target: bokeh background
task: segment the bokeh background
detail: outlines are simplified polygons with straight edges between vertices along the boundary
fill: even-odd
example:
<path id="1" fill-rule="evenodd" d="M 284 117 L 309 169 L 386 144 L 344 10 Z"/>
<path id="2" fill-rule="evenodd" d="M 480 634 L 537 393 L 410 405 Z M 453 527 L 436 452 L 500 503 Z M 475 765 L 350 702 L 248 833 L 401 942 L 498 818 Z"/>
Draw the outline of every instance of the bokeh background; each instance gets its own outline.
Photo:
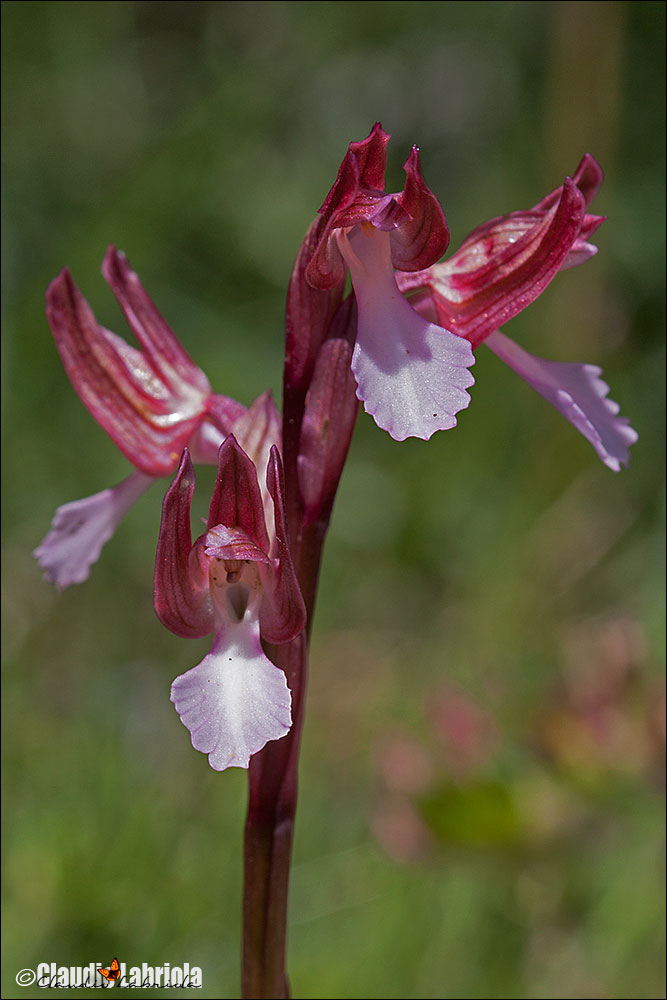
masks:
<path id="1" fill-rule="evenodd" d="M 168 700 L 170 681 L 199 660 L 209 645 L 179 639 L 164 630 L 151 611 L 152 569 L 163 483 L 154 487 L 123 524 L 87 582 L 60 594 L 43 582 L 31 555 L 59 504 L 97 491 L 125 477 L 129 466 L 83 408 L 63 375 L 43 314 L 43 289 L 66 263 L 105 326 L 127 333 L 98 267 L 109 242 L 124 249 L 159 306 L 216 389 L 248 403 L 268 385 L 280 396 L 283 299 L 294 256 L 351 140 L 363 138 L 378 118 L 391 134 L 387 187 L 398 189 L 411 143 L 420 144 L 426 178 L 445 206 L 455 248 L 471 228 L 491 216 L 532 205 L 573 171 L 587 149 L 603 163 L 607 177 L 594 209 L 610 218 L 596 236 L 601 253 L 581 269 L 564 273 L 507 331 L 542 356 L 602 364 L 615 398 L 640 432 L 629 471 L 610 473 L 581 436 L 488 351 L 479 350 L 473 404 L 455 431 L 397 445 L 361 416 L 335 511 L 326 554 L 315 630 L 293 876 L 289 965 L 295 997 L 389 997 L 659 998 L 662 986 L 663 491 L 663 3 L 8 2 L 4 4 L 4 268 L 5 908 L 4 996 L 42 996 L 50 992 L 16 987 L 14 973 L 41 961 L 201 965 L 206 998 L 238 994 L 241 852 L 245 773 L 214 774 L 190 743 Z M 201 474 L 203 513 L 212 476 Z"/>

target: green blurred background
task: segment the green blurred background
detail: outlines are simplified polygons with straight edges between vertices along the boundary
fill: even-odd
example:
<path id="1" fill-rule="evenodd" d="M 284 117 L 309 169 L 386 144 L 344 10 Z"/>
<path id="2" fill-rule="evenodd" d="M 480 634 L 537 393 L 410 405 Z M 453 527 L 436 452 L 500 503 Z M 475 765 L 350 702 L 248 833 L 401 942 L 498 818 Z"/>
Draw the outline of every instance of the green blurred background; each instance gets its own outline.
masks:
<path id="1" fill-rule="evenodd" d="M 215 773 L 193 749 L 169 702 L 169 682 L 201 658 L 209 643 L 179 640 L 156 622 L 150 600 L 162 483 L 127 518 L 86 583 L 60 594 L 43 582 L 30 553 L 46 533 L 55 507 L 123 479 L 129 466 L 80 404 L 63 373 L 43 315 L 43 289 L 66 263 L 103 324 L 126 334 L 119 311 L 98 270 L 108 243 L 124 248 L 154 298 L 216 389 L 248 403 L 269 384 L 279 398 L 285 289 L 293 258 L 351 140 L 363 138 L 377 118 L 391 134 L 387 187 L 402 186 L 401 164 L 416 141 L 427 180 L 446 208 L 455 248 L 473 226 L 494 215 L 530 206 L 570 174 L 587 149 L 602 161 L 607 177 L 594 209 L 610 218 L 595 237 L 601 253 L 583 268 L 565 273 L 506 331 L 537 355 L 602 364 L 615 398 L 640 432 L 629 470 L 614 476 L 570 425 L 486 350 L 479 350 L 473 404 L 455 431 L 397 445 L 361 416 L 330 530 L 315 628 L 293 875 L 289 966 L 295 996 L 305 998 L 662 997 L 663 517 L 663 3 L 4 2 L 4 271 L 5 899 L 4 996 L 37 997 L 52 992 L 15 986 L 16 971 L 40 963 L 198 963 L 204 970 L 204 997 L 237 996 L 244 772 Z M 203 513 L 212 476 L 201 474 Z"/>

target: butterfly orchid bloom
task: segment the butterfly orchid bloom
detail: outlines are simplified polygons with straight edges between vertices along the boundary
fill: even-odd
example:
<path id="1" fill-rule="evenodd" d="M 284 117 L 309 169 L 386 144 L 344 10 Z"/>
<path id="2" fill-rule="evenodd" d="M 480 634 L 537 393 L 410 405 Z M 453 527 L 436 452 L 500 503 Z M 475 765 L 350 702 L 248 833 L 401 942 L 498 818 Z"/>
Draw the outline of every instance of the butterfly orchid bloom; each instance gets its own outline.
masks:
<path id="1" fill-rule="evenodd" d="M 449 232 L 442 208 L 422 178 L 418 151 L 415 146 L 405 164 L 406 180 L 402 193 L 385 194 L 386 147 L 390 137 L 377 123 L 366 141 L 351 143 L 336 180 L 320 211 L 320 217 L 305 239 L 313 248 L 303 277 L 312 287 L 324 291 L 343 284 L 349 267 L 358 309 L 357 331 L 351 366 L 357 385 L 357 395 L 378 425 L 400 441 L 411 435 L 427 439 L 437 430 L 455 426 L 455 414 L 470 403 L 466 389 L 475 382 L 468 369 L 475 359 L 469 343 L 426 319 L 410 306 L 398 289 L 394 272 L 418 272 L 438 260 L 449 246 Z"/>
<path id="2" fill-rule="evenodd" d="M 615 471 L 628 464 L 628 449 L 638 438 L 628 419 L 618 416 L 619 406 L 607 397 L 609 386 L 600 378 L 601 370 L 594 365 L 547 361 L 528 353 L 497 329 L 535 300 L 559 271 L 582 264 L 598 252 L 588 239 L 605 220 L 586 211 L 602 182 L 603 172 L 593 157 L 586 154 L 571 178 L 532 208 L 493 219 L 474 230 L 453 256 L 418 273 L 396 275 L 400 291 L 411 294 L 410 303 L 426 316 L 466 340 L 476 349 L 483 342 L 557 409 L 589 440 L 604 463 Z"/>
<path id="3" fill-rule="evenodd" d="M 351 143 L 336 180 L 304 242 L 310 256 L 302 274 L 311 287 L 328 290 L 342 283 L 349 268 L 358 309 L 357 331 L 351 366 L 357 385 L 357 395 L 378 425 L 398 441 L 410 436 L 427 439 L 437 430 L 455 426 L 455 413 L 469 404 L 467 389 L 474 381 L 468 369 L 474 362 L 473 350 L 483 341 L 572 422 L 594 446 L 604 463 L 616 471 L 628 461 L 628 448 L 638 437 L 615 403 L 607 398 L 608 388 L 596 366 L 543 361 L 520 348 L 497 329 L 536 299 L 561 270 L 583 263 L 597 252 L 588 239 L 605 219 L 586 212 L 602 180 L 602 171 L 591 155 L 584 156 L 574 176 L 532 208 L 492 220 L 475 229 L 449 261 L 434 263 L 448 249 L 449 233 L 442 209 L 423 181 L 416 146 L 405 164 L 407 178 L 403 193 L 384 194 L 387 135 L 377 123 L 366 140 Z M 430 258 L 433 262 L 425 267 L 419 262 Z"/>
<path id="4" fill-rule="evenodd" d="M 136 469 L 123 482 L 92 496 L 63 505 L 56 511 L 51 530 L 35 553 L 48 581 L 63 588 L 86 579 L 102 548 L 126 513 L 157 478 L 173 475 L 184 447 L 188 446 L 195 461 L 215 464 L 219 445 L 232 430 L 256 458 L 266 460 L 269 445 L 280 440 L 280 418 L 268 393 L 258 399 L 249 410 L 229 397 L 213 394 L 206 375 L 193 363 L 141 285 L 124 255 L 111 246 L 103 260 L 102 273 L 111 287 L 141 348 L 137 349 L 100 325 L 66 268 L 47 289 L 47 316 L 61 360 L 76 392 L 96 420 Z"/>
<path id="5" fill-rule="evenodd" d="M 154 587 L 154 607 L 162 623 L 176 634 L 190 639 L 214 633 L 212 649 L 200 664 L 174 680 L 170 697 L 197 750 L 208 754 L 210 765 L 217 771 L 232 766 L 248 768 L 249 758 L 269 741 L 282 738 L 291 727 L 291 696 L 283 672 L 266 657 L 259 638 L 274 644 L 289 642 L 304 629 L 306 613 L 290 556 L 284 517 L 282 463 L 276 446 L 271 449 L 267 472 L 267 486 L 274 513 L 272 531 L 267 530 L 264 504 L 254 463 L 231 434 L 220 447 L 217 479 L 210 506 L 206 532 L 191 544 L 190 512 L 195 483 L 193 464 L 185 450 L 175 480 L 165 496 L 157 551 Z"/>

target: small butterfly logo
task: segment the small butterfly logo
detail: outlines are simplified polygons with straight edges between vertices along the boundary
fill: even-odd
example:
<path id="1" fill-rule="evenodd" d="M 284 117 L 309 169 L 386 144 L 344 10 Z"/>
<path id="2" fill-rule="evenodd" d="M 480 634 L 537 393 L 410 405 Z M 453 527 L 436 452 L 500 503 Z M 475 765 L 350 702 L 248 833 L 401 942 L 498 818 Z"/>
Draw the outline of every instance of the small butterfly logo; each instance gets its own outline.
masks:
<path id="1" fill-rule="evenodd" d="M 98 968 L 98 973 L 105 978 L 108 982 L 113 983 L 120 978 L 121 973 L 118 960 L 115 956 L 109 968 Z"/>

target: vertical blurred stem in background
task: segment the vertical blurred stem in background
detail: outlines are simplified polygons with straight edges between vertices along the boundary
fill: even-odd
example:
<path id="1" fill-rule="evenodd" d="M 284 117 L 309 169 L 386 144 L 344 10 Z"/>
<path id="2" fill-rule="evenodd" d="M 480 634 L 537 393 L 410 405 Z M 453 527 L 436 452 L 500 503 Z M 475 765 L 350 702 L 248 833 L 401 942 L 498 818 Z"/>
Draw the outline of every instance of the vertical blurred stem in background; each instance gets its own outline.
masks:
<path id="1" fill-rule="evenodd" d="M 551 48 L 545 83 L 544 164 L 549 176 L 560 176 L 566 170 L 573 170 L 578 158 L 585 152 L 591 152 L 603 166 L 608 181 L 614 175 L 618 145 L 626 11 L 624 2 L 562 2 L 548 5 L 551 22 Z M 613 350 L 618 342 L 609 328 L 608 294 L 602 286 L 602 270 L 593 266 L 587 270 L 584 280 L 570 282 L 570 296 L 561 295 L 546 298 L 545 306 L 547 318 L 545 335 L 549 347 L 566 355 L 568 347 L 589 348 L 600 358 L 604 349 Z M 595 123 L 595 149 L 591 148 L 591 122 Z M 586 325 L 579 322 L 582 315 L 587 317 Z M 602 232 L 611 239 L 606 226 Z M 604 329 L 604 341 L 598 338 Z"/>

